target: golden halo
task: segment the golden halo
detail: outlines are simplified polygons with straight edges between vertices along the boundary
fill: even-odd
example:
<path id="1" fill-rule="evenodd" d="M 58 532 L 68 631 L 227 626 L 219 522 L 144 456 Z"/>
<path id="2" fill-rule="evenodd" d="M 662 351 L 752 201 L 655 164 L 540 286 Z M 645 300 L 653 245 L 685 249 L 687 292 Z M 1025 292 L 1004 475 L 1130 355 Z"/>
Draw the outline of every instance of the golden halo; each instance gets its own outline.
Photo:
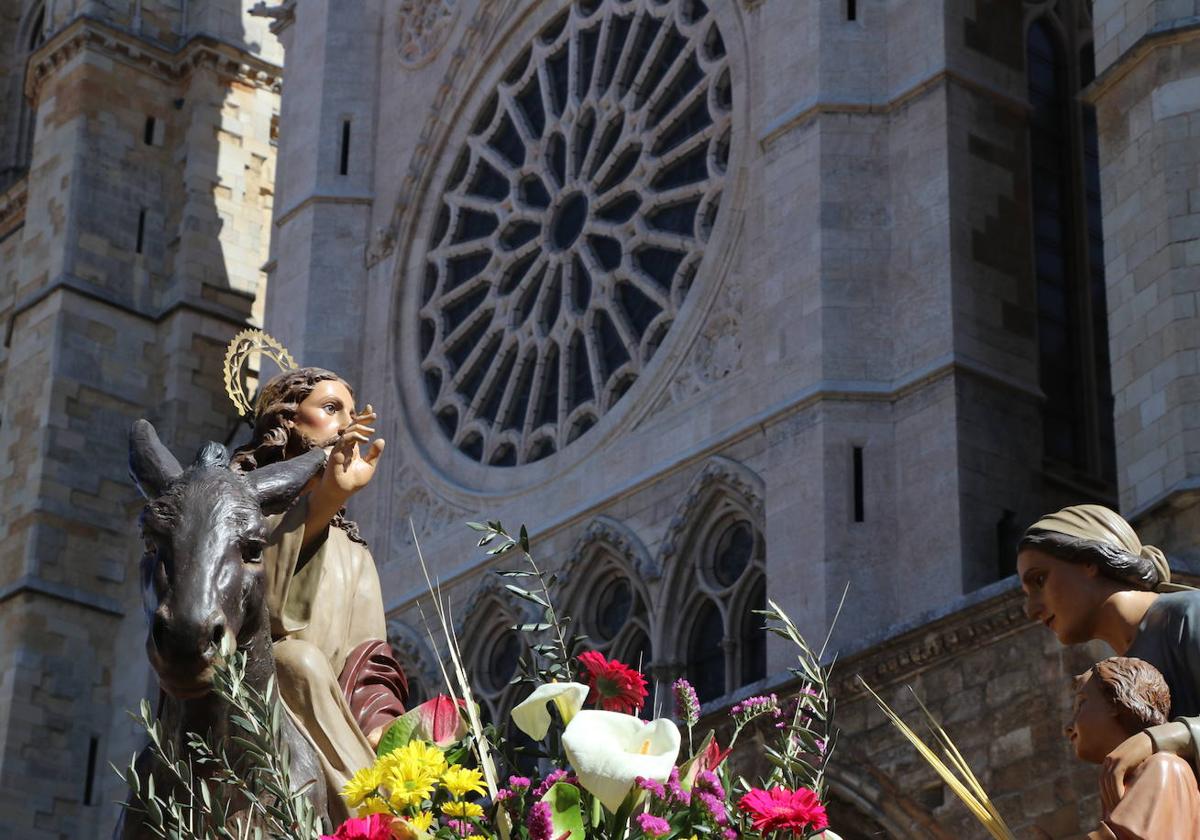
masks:
<path id="1" fill-rule="evenodd" d="M 262 330 L 248 329 L 237 334 L 228 345 L 224 363 L 224 377 L 226 392 L 241 416 L 245 417 L 251 414 L 252 408 L 249 397 L 245 392 L 241 373 L 251 353 L 257 352 L 270 358 L 284 371 L 296 368 L 297 364 L 287 349 L 277 340 Z"/>

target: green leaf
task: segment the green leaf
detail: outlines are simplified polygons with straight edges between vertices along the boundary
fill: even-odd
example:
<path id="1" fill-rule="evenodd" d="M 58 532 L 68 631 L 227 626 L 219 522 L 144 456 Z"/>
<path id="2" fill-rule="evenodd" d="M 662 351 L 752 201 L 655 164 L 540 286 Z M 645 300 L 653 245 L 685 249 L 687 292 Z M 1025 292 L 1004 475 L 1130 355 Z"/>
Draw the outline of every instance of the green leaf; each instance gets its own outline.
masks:
<path id="1" fill-rule="evenodd" d="M 465 523 L 468 528 L 472 530 L 481 532 L 485 532 L 489 530 L 489 526 L 476 522 L 469 521 Z"/>
<path id="2" fill-rule="evenodd" d="M 408 744 L 419 722 L 419 716 L 416 708 L 407 712 L 391 724 L 379 741 L 376 751 L 377 756 L 383 756 L 395 750 Z"/>
<path id="3" fill-rule="evenodd" d="M 580 790 L 576 786 L 558 781 L 543 795 L 542 800 L 550 805 L 553 828 L 552 836 L 558 840 L 585 840 L 586 836 L 580 801 Z"/>
<path id="4" fill-rule="evenodd" d="M 525 590 L 512 584 L 506 584 L 505 588 L 517 597 L 531 602 L 547 608 L 550 606 L 542 597 L 534 593 Z"/>

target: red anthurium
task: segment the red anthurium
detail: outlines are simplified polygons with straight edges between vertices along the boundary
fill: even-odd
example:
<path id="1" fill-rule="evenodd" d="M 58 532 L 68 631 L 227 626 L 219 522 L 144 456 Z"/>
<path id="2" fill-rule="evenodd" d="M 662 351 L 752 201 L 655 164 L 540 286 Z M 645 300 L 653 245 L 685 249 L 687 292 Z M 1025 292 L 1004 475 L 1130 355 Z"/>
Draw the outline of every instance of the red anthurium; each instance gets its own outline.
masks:
<path id="1" fill-rule="evenodd" d="M 418 719 L 412 737 L 431 742 L 443 748 L 463 738 L 467 730 L 467 725 L 459 709 L 465 709 L 465 700 L 459 699 L 456 705 L 453 699 L 446 695 L 439 695 L 412 709 Z"/>

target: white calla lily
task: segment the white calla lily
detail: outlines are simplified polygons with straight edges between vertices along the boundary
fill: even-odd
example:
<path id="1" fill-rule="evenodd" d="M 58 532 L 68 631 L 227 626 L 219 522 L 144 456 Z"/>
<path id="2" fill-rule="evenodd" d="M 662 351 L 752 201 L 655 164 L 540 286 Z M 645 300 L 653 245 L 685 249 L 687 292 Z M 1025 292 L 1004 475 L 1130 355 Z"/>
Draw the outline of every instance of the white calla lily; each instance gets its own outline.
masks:
<path id="1" fill-rule="evenodd" d="M 564 723 L 569 724 L 574 717 L 582 708 L 589 691 L 589 686 L 573 682 L 554 682 L 539 686 L 523 701 L 512 709 L 511 716 L 514 723 L 527 735 L 537 742 L 546 736 L 551 720 L 547 703 L 554 702 Z"/>
<path id="2" fill-rule="evenodd" d="M 638 776 L 663 782 L 667 780 L 674 765 L 680 748 L 680 736 L 677 726 L 669 719 L 657 719 L 647 723 L 628 714 L 595 710 L 585 710 L 579 712 L 565 729 L 562 739 L 563 747 L 582 787 L 597 797 L 610 812 L 615 812 L 630 790 Z"/>

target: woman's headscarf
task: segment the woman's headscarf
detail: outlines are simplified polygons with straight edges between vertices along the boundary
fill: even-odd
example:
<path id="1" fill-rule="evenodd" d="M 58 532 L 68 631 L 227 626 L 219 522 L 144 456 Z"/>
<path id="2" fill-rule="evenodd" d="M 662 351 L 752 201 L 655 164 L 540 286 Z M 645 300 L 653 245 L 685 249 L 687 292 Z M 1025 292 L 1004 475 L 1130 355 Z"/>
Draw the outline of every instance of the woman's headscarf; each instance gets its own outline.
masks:
<path id="1" fill-rule="evenodd" d="M 1124 518 L 1107 507 L 1091 504 L 1070 506 L 1043 517 L 1028 528 L 1021 542 L 1021 547 L 1036 547 L 1070 562 L 1095 562 L 1104 574 L 1142 590 L 1164 592 L 1192 588 L 1171 582 L 1170 568 L 1166 557 L 1160 549 L 1150 545 L 1143 545 L 1134 530 Z"/>

